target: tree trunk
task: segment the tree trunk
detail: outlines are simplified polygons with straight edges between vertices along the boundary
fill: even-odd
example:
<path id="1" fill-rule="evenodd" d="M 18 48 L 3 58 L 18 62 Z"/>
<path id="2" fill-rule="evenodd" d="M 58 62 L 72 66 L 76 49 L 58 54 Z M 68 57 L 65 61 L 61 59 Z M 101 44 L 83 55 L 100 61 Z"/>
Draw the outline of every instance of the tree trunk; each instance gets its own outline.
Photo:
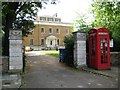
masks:
<path id="1" fill-rule="evenodd" d="M 12 27 L 13 20 L 12 16 L 8 14 L 7 16 L 6 14 L 6 21 L 4 31 L 5 32 L 3 40 L 3 55 L 5 56 L 9 56 L 9 30 L 13 28 Z"/>
<path id="2" fill-rule="evenodd" d="M 2 42 L 3 46 L 3 55 L 5 56 L 9 56 L 9 41 L 8 37 L 9 37 L 7 33 L 9 33 L 9 30 L 6 30 L 5 34 L 3 38 L 3 44 Z"/>
<path id="3" fill-rule="evenodd" d="M 9 56 L 9 30 L 14 28 L 12 26 L 12 25 L 16 18 L 16 14 L 17 16 L 16 11 L 19 5 L 19 2 L 10 2 L 7 7 L 11 9 L 9 9 L 7 10 L 11 10 L 6 13 L 5 14 L 5 20 L 6 21 L 2 21 L 2 23 L 4 27 L 4 32 L 5 32 L 3 40 L 3 55 L 8 56 Z M 5 1 L 4 3 L 6 3 Z M 5 25 L 4 23 L 5 22 Z"/>

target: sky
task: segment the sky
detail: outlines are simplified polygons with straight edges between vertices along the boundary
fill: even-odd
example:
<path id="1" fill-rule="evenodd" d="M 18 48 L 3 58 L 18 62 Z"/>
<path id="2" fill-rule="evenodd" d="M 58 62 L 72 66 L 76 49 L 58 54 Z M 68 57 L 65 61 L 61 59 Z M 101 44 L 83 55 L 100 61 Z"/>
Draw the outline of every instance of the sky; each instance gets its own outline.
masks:
<path id="1" fill-rule="evenodd" d="M 59 0 L 60 2 L 56 5 L 51 5 L 49 4 L 45 6 L 47 8 L 45 9 L 40 9 L 38 13 L 38 16 L 48 15 L 53 16 L 56 12 L 57 14 L 57 16 L 61 18 L 62 22 L 72 22 L 76 19 L 80 17 L 79 16 L 83 14 L 87 15 L 89 10 L 90 10 L 90 5 L 92 1 L 93 0 Z M 90 15 L 89 17 L 91 17 Z"/>

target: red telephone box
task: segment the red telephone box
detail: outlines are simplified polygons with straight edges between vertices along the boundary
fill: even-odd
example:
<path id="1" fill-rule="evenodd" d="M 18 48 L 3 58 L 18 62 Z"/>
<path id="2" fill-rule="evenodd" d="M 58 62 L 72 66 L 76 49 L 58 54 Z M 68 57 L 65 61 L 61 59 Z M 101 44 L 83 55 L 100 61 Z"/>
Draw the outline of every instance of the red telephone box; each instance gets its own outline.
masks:
<path id="1" fill-rule="evenodd" d="M 88 43 L 89 47 L 88 51 L 89 49 L 88 53 L 89 51 L 88 56 L 89 58 L 88 63 L 88 67 L 92 67 L 96 69 L 110 69 L 110 49 L 109 45 L 110 46 L 109 42 L 110 42 L 109 34 L 109 30 L 105 28 L 100 28 L 96 29 L 91 29 L 89 32 Z"/>

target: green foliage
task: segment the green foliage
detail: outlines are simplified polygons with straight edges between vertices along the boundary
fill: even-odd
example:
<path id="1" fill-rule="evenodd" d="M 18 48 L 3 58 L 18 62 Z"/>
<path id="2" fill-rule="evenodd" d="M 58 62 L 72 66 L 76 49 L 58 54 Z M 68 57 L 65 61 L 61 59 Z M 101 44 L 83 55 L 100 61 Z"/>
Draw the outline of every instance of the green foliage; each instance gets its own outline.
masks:
<path id="1" fill-rule="evenodd" d="M 72 51 L 74 42 L 73 39 L 73 35 L 71 34 L 66 36 L 65 35 L 64 41 L 66 50 L 67 49 L 71 49 Z"/>
<path id="2" fill-rule="evenodd" d="M 42 6 L 41 2 L 2 2 L 2 26 L 3 26 L 2 28 L 5 34 L 4 34 L 2 46 L 3 46 L 3 55 L 9 56 L 9 38 L 8 40 L 9 36 L 9 30 L 15 28 L 22 30 L 24 36 L 25 35 L 27 36 L 30 32 L 30 30 L 32 30 L 34 26 L 34 25 L 33 21 L 37 14 L 38 8 L 41 8 Z"/>
<path id="3" fill-rule="evenodd" d="M 114 43 L 115 45 L 114 50 L 120 51 L 120 39 L 119 41 L 120 35 L 120 29 L 119 31 L 120 25 L 120 2 L 116 1 L 117 2 L 97 2 L 94 0 L 92 4 L 92 12 L 94 15 L 95 19 L 93 23 L 95 27 L 97 27 L 101 26 L 109 29 L 110 30 L 110 34 L 111 38 L 113 38 L 115 43 Z"/>
<path id="4" fill-rule="evenodd" d="M 52 1 L 54 0 L 49 1 L 47 0 L 43 0 L 39 2 L 2 2 L 2 25 L 4 26 L 3 29 L 4 31 L 7 29 L 4 29 L 6 27 L 6 23 L 9 23 L 9 27 L 7 28 L 17 28 L 23 31 L 23 36 L 26 36 L 31 33 L 34 27 L 34 25 L 33 21 L 36 19 L 38 10 L 44 6 L 44 4 L 46 4 L 50 2 L 51 4 L 55 4 L 59 1 L 56 0 Z M 14 27 L 13 27 L 12 26 L 14 23 Z"/>
<path id="5" fill-rule="evenodd" d="M 2 27 L 0 27 L 0 40 L 2 38 L 3 34 Z"/>
<path id="6" fill-rule="evenodd" d="M 76 20 L 75 22 L 76 26 L 74 27 L 78 29 L 78 31 L 82 32 L 80 31 L 86 32 L 86 37 L 88 37 L 88 32 L 93 26 L 91 22 L 88 23 L 87 20 L 88 22 L 88 17 L 87 16 L 83 14 L 82 16 L 82 14 L 78 17 L 80 18 Z"/>
<path id="7" fill-rule="evenodd" d="M 34 27 L 33 19 L 34 21 L 37 15 L 38 9 L 39 8 L 43 7 L 42 6 L 41 2 L 3 2 L 2 5 L 2 15 L 3 23 L 2 23 L 4 27 L 3 30 L 5 31 L 7 29 L 4 29 L 6 27 L 6 23 L 9 23 L 10 26 L 7 28 L 12 28 L 12 27 L 14 23 L 14 28 L 17 28 L 23 31 L 23 35 L 25 35 L 25 36 L 29 34 L 29 31 L 31 34 L 31 31 Z"/>
<path id="8" fill-rule="evenodd" d="M 74 45 L 74 39 L 72 33 L 71 35 L 65 36 L 64 40 L 66 51 L 67 51 L 66 54 L 65 60 L 66 64 L 71 65 L 69 66 L 73 66 L 74 56 L 73 57 Z"/>
<path id="9" fill-rule="evenodd" d="M 59 58 L 59 51 L 51 50 L 49 51 L 42 51 L 39 53 L 47 54 L 57 58 Z"/>
<path id="10" fill-rule="evenodd" d="M 108 0 L 105 2 L 106 1 L 93 0 L 93 3 L 91 4 L 92 8 L 91 10 L 91 14 L 93 14 L 94 20 L 92 23 L 87 23 L 87 19 L 86 15 L 80 15 L 80 19 L 78 20 L 76 20 L 77 26 L 75 27 L 79 29 L 79 31 L 86 31 L 87 35 L 88 38 L 88 32 L 91 28 L 102 27 L 108 28 L 110 31 L 110 38 L 114 40 L 114 48 L 110 50 L 113 51 L 111 50 L 116 51 L 120 51 L 120 39 L 119 41 L 120 35 L 120 29 L 119 31 L 120 25 L 120 2 L 116 1 L 117 2 L 111 2 Z"/>
<path id="11" fill-rule="evenodd" d="M 87 47 L 86 51 L 88 54 L 88 32 L 93 26 L 93 24 L 89 22 L 88 24 L 87 19 L 89 18 L 85 15 L 80 15 L 80 18 L 74 22 L 77 24 L 76 27 L 77 29 L 78 27 L 78 31 L 83 32 L 81 31 L 86 32 L 86 49 Z"/>
<path id="12" fill-rule="evenodd" d="M 2 28 L 5 33 L 4 35 L 3 42 L 3 54 L 9 56 L 9 39 L 8 41 L 9 35 L 9 30 L 15 28 L 22 30 L 23 36 L 27 36 L 28 34 L 32 33 L 32 31 L 34 27 L 34 22 L 33 22 L 37 16 L 38 9 L 42 8 L 44 2 L 45 3 L 47 4 L 50 1 L 48 0 L 43 0 L 38 2 L 32 2 L 34 1 L 30 2 L 26 1 L 27 2 L 23 1 L 25 2 L 2 2 L 2 24 L 3 28 Z M 51 3 L 52 4 L 57 4 L 54 2 L 57 2 L 57 0 L 52 0 Z"/>
<path id="13" fill-rule="evenodd" d="M 14 24 L 17 24 L 17 28 L 21 30 L 22 30 L 22 35 L 24 36 L 28 36 L 26 35 L 32 34 L 33 30 L 33 29 L 35 26 L 34 27 L 34 22 L 31 20 L 19 20 Z"/>
<path id="14" fill-rule="evenodd" d="M 2 39 L 3 33 L 1 29 L 0 30 L 0 48 L 1 46 L 0 53 L 0 57 L 2 53 Z"/>
<path id="15" fill-rule="evenodd" d="M 86 22 L 87 18 L 85 15 L 80 15 L 79 19 L 75 21 L 76 25 L 76 28 L 78 28 L 78 30 L 83 31 L 88 31 L 89 26 Z"/>

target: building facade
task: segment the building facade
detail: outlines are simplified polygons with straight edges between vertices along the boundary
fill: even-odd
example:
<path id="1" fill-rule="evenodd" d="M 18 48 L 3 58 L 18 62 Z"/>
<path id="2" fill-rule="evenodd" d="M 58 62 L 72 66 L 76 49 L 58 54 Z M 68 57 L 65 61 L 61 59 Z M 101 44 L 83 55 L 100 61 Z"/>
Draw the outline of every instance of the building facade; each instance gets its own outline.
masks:
<path id="1" fill-rule="evenodd" d="M 55 17 L 46 16 L 43 16 L 39 17 L 35 22 L 34 20 L 35 27 L 32 34 L 30 35 L 27 36 L 29 37 L 24 37 L 24 38 L 23 42 L 24 46 L 29 46 L 33 48 L 35 51 L 35 49 L 46 48 L 52 48 L 59 47 L 57 48 L 64 46 L 64 42 L 63 41 L 65 36 L 71 34 L 73 29 L 72 26 L 72 24 L 71 23 L 67 23 L 61 22 L 61 18 Z"/>

